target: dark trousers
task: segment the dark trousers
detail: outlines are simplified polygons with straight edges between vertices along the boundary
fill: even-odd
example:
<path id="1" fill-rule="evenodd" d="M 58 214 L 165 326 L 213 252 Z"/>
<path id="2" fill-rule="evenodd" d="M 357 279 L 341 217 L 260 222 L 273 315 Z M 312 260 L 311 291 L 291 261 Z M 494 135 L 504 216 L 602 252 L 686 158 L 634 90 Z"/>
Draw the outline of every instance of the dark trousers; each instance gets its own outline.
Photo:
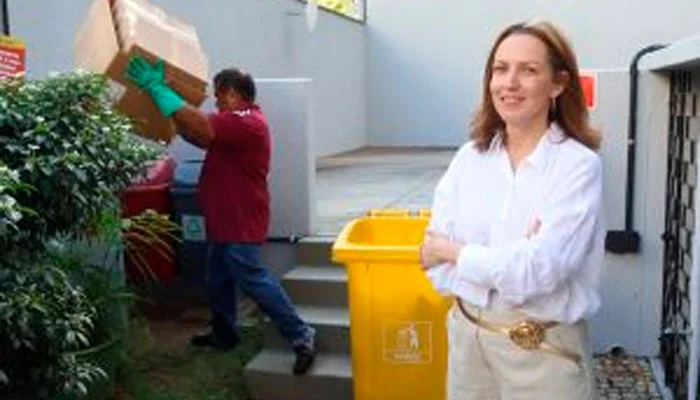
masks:
<path id="1" fill-rule="evenodd" d="M 209 245 L 206 278 L 206 282 L 212 315 L 212 328 L 218 339 L 225 343 L 237 341 L 237 301 L 236 291 L 238 287 L 256 303 L 260 309 L 272 319 L 280 332 L 290 343 L 293 347 L 305 346 L 311 339 L 314 330 L 300 319 L 288 296 L 278 281 L 261 262 L 261 246 L 253 244 L 213 243 Z"/>

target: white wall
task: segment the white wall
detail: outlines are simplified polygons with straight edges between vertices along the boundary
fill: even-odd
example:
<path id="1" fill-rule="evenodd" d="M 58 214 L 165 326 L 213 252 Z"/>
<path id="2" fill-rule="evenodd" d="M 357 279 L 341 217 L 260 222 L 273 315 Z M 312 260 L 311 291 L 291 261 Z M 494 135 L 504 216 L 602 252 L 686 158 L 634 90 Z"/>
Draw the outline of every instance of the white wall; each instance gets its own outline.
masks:
<path id="1" fill-rule="evenodd" d="M 315 178 L 316 168 L 315 157 L 306 151 L 314 133 L 313 120 L 313 112 L 311 108 L 310 81 L 306 79 L 263 79 L 256 82 L 259 89 L 259 104 L 266 110 L 270 129 L 277 134 L 273 135 L 273 150 L 270 179 L 271 205 L 271 226 L 267 237 L 284 238 L 308 236 L 315 232 L 316 216 L 316 201 Z"/>
<path id="2" fill-rule="evenodd" d="M 507 24 L 536 17 L 543 17 L 553 20 L 567 32 L 575 45 L 581 66 L 585 68 L 627 68 L 636 50 L 655 42 L 672 42 L 698 32 L 697 17 L 700 5 L 696 0 L 675 0 L 668 2 L 653 0 L 584 1 L 516 0 L 474 1 L 454 0 L 368 0 L 368 56 L 368 131 L 372 145 L 459 145 L 465 140 L 468 119 L 478 101 L 485 57 L 496 34 Z"/>
<path id="3" fill-rule="evenodd" d="M 365 97 L 365 37 L 364 26 L 320 10 L 315 32 L 309 33 L 306 27 L 302 3 L 292 0 L 200 0 L 196 1 L 152 0 L 151 2 L 196 26 L 203 46 L 210 60 L 210 74 L 229 66 L 238 66 L 248 70 L 257 78 L 286 78 L 309 77 L 313 80 L 313 102 L 316 132 L 314 147 L 316 155 L 320 156 L 357 148 L 367 143 Z M 73 68 L 73 35 L 89 4 L 89 0 L 52 1 L 32 0 L 11 0 L 9 9 L 12 33 L 26 41 L 28 56 L 27 64 L 29 76 L 42 76 L 51 71 L 65 71 Z"/>
<path id="4" fill-rule="evenodd" d="M 664 232 L 666 176 L 666 147 L 668 132 L 668 106 L 669 84 L 667 77 L 656 73 L 642 72 L 639 80 L 638 113 L 633 229 L 641 235 L 640 253 L 636 254 L 618 255 L 606 252 L 604 274 L 601 286 L 602 307 L 591 322 L 591 334 L 595 352 L 605 352 L 618 345 L 634 355 L 654 356 L 658 354 L 661 319 L 661 303 L 663 256 L 663 243 L 660 236 Z M 600 150 L 604 171 L 604 194 L 605 220 L 608 230 L 623 230 L 625 226 L 625 195 L 627 164 L 627 117 L 629 106 L 629 76 L 626 69 L 597 71 L 599 91 L 599 103 L 591 115 L 592 123 L 602 131 L 604 139 Z"/>

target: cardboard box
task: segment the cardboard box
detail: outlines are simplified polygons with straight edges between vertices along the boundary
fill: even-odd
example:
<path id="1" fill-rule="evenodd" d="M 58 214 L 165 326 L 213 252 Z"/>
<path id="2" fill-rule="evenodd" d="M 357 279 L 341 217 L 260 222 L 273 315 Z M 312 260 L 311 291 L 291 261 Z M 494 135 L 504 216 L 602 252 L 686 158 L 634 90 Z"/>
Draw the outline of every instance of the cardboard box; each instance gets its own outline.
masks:
<path id="1" fill-rule="evenodd" d="M 162 116 L 148 94 L 136 86 L 123 75 L 132 56 L 139 55 L 153 63 L 159 58 L 164 60 L 166 68 L 165 72 L 168 85 L 177 92 L 190 104 L 198 106 L 205 100 L 208 75 L 208 61 L 202 50 L 194 27 L 170 16 L 162 10 L 142 0 L 94 0 L 75 37 L 75 61 L 78 68 L 105 74 L 110 80 L 110 93 L 117 109 L 131 118 L 137 132 L 147 138 L 169 142 L 175 135 L 176 129 L 172 119 Z"/>
<path id="2" fill-rule="evenodd" d="M 119 43 L 121 43 L 123 48 L 129 48 L 136 45 L 173 63 L 177 63 L 178 68 L 195 77 L 207 76 L 207 60 L 202 51 L 195 28 L 189 24 L 167 15 L 164 11 L 141 0 L 116 0 L 112 9 Z"/>

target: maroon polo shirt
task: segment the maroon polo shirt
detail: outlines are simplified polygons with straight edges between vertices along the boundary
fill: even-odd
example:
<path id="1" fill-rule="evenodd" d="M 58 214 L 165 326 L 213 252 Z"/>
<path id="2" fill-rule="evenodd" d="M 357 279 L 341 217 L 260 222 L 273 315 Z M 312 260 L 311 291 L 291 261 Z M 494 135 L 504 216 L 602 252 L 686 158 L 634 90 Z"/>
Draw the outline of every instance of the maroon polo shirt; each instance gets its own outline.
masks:
<path id="1" fill-rule="evenodd" d="M 199 182 L 198 193 L 199 204 L 204 214 L 208 240 L 215 242 L 240 243 L 262 243 L 266 240 L 269 223 L 269 204 L 268 177 L 271 150 L 270 135 L 266 120 L 258 105 L 251 104 L 238 109 L 210 114 L 209 118 L 215 136 L 208 147 Z"/>

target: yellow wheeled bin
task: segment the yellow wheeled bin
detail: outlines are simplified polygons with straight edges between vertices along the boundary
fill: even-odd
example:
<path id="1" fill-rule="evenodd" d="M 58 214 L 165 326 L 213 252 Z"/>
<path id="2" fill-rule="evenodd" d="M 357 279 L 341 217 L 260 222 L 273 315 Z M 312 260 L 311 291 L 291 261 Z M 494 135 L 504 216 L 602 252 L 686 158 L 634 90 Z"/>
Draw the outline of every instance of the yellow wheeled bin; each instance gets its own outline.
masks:
<path id="1" fill-rule="evenodd" d="M 376 215 L 357 219 L 346 225 L 334 244 L 332 251 L 333 261 L 344 264 L 348 272 L 352 362 L 355 400 L 389 400 L 408 399 L 441 400 L 445 398 L 445 382 L 447 342 L 445 320 L 450 301 L 436 293 L 419 264 L 419 246 L 423 239 L 429 213 L 422 212 L 416 214 Z"/>

